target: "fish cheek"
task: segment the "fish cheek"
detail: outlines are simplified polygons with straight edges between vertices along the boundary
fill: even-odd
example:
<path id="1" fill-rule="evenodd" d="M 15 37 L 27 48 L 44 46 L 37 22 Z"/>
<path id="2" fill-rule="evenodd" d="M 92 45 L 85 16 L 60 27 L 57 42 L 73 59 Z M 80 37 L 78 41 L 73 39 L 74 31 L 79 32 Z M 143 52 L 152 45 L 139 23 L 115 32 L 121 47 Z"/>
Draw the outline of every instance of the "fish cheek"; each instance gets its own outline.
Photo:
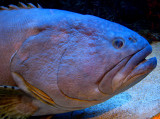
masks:
<path id="1" fill-rule="evenodd" d="M 71 49 L 67 49 L 63 56 L 62 55 L 60 66 L 59 64 L 59 69 L 57 78 L 58 86 L 62 93 L 66 96 L 77 99 L 86 100 L 97 100 L 103 97 L 104 95 L 99 91 L 97 83 L 96 84 L 97 81 L 101 76 L 104 71 L 105 66 L 106 62 L 104 62 L 106 57 L 107 56 L 101 55 L 104 53 L 100 53 L 100 50 L 97 50 L 94 48 L 83 47 L 79 45 L 80 46 L 74 47 L 69 48 Z"/>

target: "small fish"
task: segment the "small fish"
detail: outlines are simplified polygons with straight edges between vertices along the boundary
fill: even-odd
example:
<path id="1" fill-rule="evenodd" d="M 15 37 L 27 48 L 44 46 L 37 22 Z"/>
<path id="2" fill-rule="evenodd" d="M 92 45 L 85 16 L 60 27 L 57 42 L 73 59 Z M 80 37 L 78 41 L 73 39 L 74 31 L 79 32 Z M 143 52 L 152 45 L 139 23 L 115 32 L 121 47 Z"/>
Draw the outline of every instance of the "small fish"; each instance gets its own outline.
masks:
<path id="1" fill-rule="evenodd" d="M 150 73 L 157 66 L 157 61 L 155 57 L 148 59 L 144 59 L 152 52 L 152 48 L 146 39 L 135 32 L 119 24 L 90 15 L 84 15 L 63 10 L 49 9 L 37 8 L 32 4 L 26 5 L 20 2 L 20 6 L 10 5 L 9 8 L 5 7 L 1 7 L 0 16 L 0 73 L 0 118 L 17 118 L 24 119 L 30 116 L 50 115 L 83 109 L 105 101 L 117 94 L 131 87 L 140 81 Z"/>

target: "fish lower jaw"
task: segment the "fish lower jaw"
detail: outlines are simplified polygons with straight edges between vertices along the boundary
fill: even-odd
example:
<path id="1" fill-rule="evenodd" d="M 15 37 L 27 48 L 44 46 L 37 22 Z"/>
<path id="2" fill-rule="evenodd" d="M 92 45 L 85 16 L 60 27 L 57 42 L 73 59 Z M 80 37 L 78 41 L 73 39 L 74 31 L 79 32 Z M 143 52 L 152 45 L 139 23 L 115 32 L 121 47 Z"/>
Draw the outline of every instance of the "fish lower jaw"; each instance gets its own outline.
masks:
<path id="1" fill-rule="evenodd" d="M 143 57 L 144 58 L 140 58 L 142 59 L 138 61 L 137 65 L 133 66 L 129 66 L 129 64 L 125 65 L 124 65 L 125 63 L 126 62 L 122 63 L 123 67 L 120 67 L 121 69 L 117 71 L 118 67 L 116 67 L 106 74 L 105 75 L 101 81 L 99 85 L 99 89 L 102 93 L 112 95 L 114 95 L 123 91 L 126 89 L 130 88 L 132 86 L 137 83 L 150 73 L 156 66 L 157 64 L 157 59 L 155 57 L 148 59 L 144 59 L 147 57 Z M 129 60 L 128 61 L 129 63 Z"/>
<path id="2" fill-rule="evenodd" d="M 116 94 L 125 90 L 131 87 L 136 84 L 143 79 L 156 67 L 157 63 L 157 60 L 154 56 L 153 58 L 147 59 L 142 60 L 130 73 L 127 77 L 121 80 L 120 85 L 116 86 L 117 85 L 112 85 L 113 89 L 113 92 L 117 93 Z"/>
<path id="3" fill-rule="evenodd" d="M 144 75 L 149 73 L 156 67 L 157 63 L 157 60 L 154 56 L 153 58 L 147 59 L 142 60 L 131 72 L 125 79 L 123 82 L 124 84 L 128 79 L 129 81 L 131 77 L 132 78 L 136 76 L 139 76 Z"/>

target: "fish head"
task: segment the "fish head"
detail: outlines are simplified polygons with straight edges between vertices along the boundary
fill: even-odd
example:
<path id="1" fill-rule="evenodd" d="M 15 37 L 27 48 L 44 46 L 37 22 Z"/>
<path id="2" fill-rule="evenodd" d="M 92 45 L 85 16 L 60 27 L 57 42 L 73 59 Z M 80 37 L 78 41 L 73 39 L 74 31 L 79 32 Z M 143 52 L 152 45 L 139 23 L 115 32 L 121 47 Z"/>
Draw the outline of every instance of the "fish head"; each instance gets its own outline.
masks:
<path id="1" fill-rule="evenodd" d="M 87 23 L 88 28 L 90 26 L 94 27 L 91 34 L 93 34 L 88 37 L 80 37 L 81 39 L 74 45 L 66 50 L 61 59 L 57 76 L 57 84 L 59 88 L 64 95 L 74 99 L 77 99 L 90 101 L 105 100 L 112 96 L 125 90 L 129 88 L 140 81 L 156 67 L 157 63 L 156 58 L 152 58 L 147 60 L 145 58 L 152 52 L 152 48 L 148 41 L 137 33 L 119 24 L 108 21 L 98 21 L 91 23 Z M 96 29 L 98 29 L 97 31 L 93 31 Z"/>
<path id="2" fill-rule="evenodd" d="M 92 16 L 84 15 L 79 18 L 71 18 L 68 22 L 64 20 L 60 28 L 54 29 L 48 29 L 40 33 L 36 36 L 33 36 L 25 41 L 12 59 L 11 66 L 11 72 L 18 86 L 24 91 L 29 92 L 28 89 L 33 93 L 46 102 L 48 102 L 63 108 L 72 110 L 81 109 L 104 101 L 136 84 L 152 71 L 156 66 L 157 63 L 156 58 L 144 59 L 152 52 L 152 48 L 148 41 L 137 33 L 125 27 L 115 23 Z M 25 85 L 21 84 L 25 83 Z"/>

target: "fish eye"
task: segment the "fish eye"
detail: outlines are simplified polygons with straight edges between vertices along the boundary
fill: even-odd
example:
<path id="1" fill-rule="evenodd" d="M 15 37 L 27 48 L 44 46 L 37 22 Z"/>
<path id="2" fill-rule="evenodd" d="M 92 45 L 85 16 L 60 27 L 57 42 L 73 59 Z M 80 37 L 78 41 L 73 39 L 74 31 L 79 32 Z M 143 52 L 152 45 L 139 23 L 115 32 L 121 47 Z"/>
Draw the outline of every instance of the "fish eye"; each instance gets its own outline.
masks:
<path id="1" fill-rule="evenodd" d="M 119 49 L 123 47 L 124 45 L 124 43 L 122 39 L 117 39 L 113 41 L 112 45 L 117 49 Z"/>

